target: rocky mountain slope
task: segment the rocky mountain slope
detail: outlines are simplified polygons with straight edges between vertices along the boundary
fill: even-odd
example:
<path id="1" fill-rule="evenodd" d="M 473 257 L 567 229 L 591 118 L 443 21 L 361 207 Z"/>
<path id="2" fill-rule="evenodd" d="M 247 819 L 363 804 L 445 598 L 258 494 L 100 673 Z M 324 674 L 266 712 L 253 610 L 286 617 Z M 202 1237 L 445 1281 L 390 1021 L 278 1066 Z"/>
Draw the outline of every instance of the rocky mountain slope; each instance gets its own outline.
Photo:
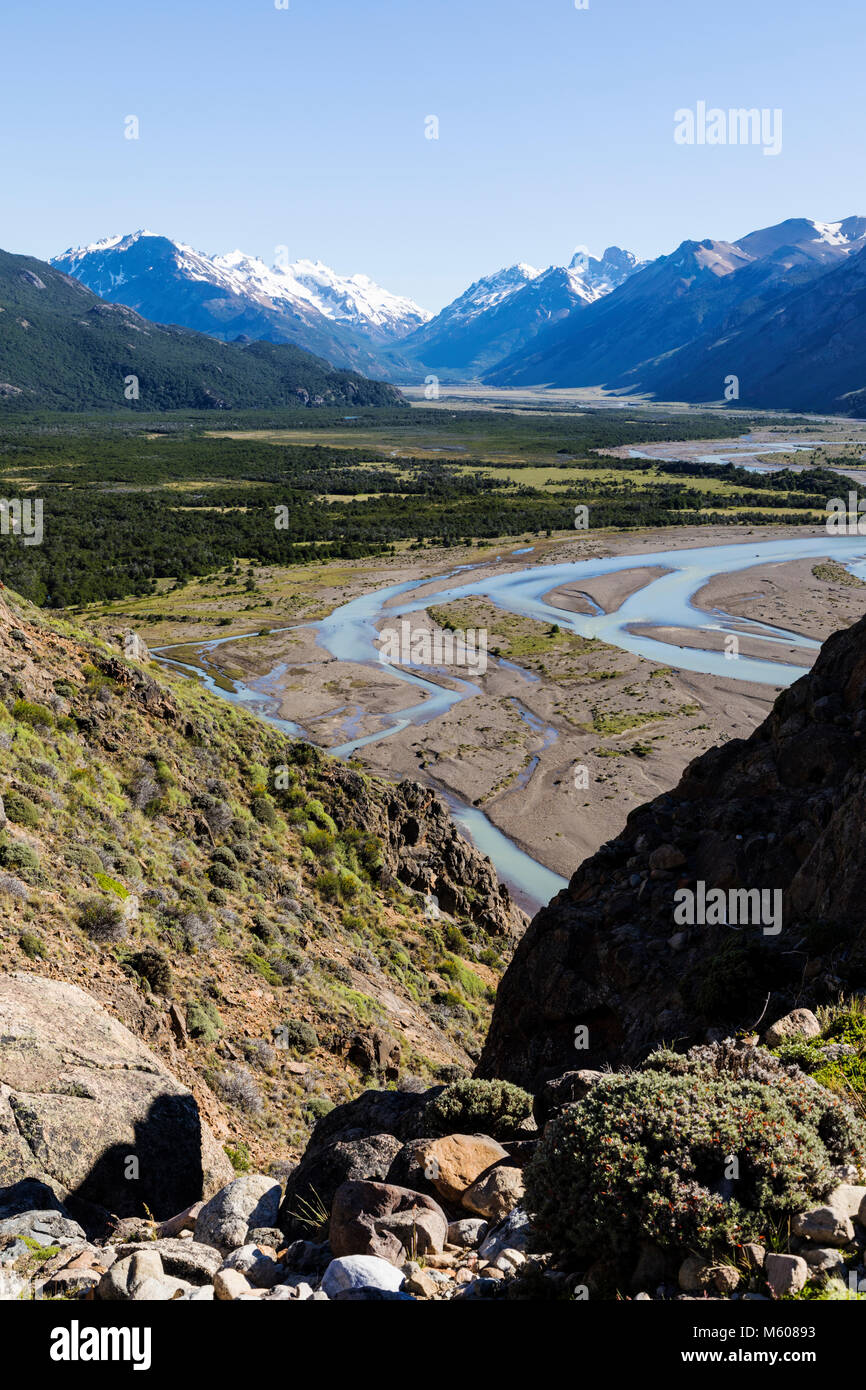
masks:
<path id="1" fill-rule="evenodd" d="M 162 410 L 176 408 L 208 409 L 326 404 L 365 405 L 398 405 L 403 399 L 393 387 L 334 367 L 294 345 L 244 341 L 224 343 L 186 328 L 168 327 L 147 320 L 132 309 L 103 301 L 83 285 L 45 262 L 0 251 L 0 410 L 48 408 L 65 410 L 114 409 Z"/>
<path id="2" fill-rule="evenodd" d="M 124 655 L 122 634 L 115 645 L 53 620 L 5 590 L 0 607 L 0 973 L 28 970 L 60 985 L 81 985 L 169 1066 L 195 1097 L 202 1118 L 241 1165 L 257 1154 L 286 1163 L 302 1147 L 311 1124 L 334 1102 L 354 1093 L 366 1078 L 415 1079 L 467 1074 L 477 1059 L 496 981 L 524 922 L 488 862 L 457 834 L 443 804 L 416 783 L 386 784 L 326 757 L 208 695 L 196 684 Z"/>
<path id="3" fill-rule="evenodd" d="M 530 1085 L 570 1068 L 635 1063 L 661 1042 L 701 1040 L 709 1029 L 749 1028 L 796 1005 L 815 1005 L 866 987 L 866 618 L 826 641 L 812 670 L 779 696 L 770 715 L 748 740 L 734 740 L 693 760 L 673 791 L 631 812 L 622 833 L 579 867 L 567 887 L 532 922 L 503 978 L 478 1073 Z M 759 889 L 781 894 L 781 930 L 764 931 L 762 925 L 734 925 L 731 911 L 720 923 L 686 925 L 675 917 L 679 889 L 698 891 L 700 882 L 709 890 Z"/>

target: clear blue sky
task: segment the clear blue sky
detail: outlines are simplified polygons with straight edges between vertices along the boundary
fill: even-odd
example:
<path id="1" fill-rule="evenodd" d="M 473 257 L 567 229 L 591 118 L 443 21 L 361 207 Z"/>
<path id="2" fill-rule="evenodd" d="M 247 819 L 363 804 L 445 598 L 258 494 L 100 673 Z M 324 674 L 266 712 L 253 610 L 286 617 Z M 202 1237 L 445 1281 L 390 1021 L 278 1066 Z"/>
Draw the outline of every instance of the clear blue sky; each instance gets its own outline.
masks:
<path id="1" fill-rule="evenodd" d="M 290 0 L 289 10 L 276 10 L 273 0 L 77 0 L 76 5 L 19 0 L 4 16 L 0 125 L 3 211 L 0 246 L 46 258 L 68 246 L 145 226 L 211 253 L 240 248 L 272 262 L 280 244 L 294 257 L 320 258 L 344 273 L 361 270 L 434 311 L 482 274 L 520 259 L 542 266 L 566 260 L 578 244 L 597 252 L 613 242 L 650 257 L 670 250 L 685 237 L 732 238 L 796 214 L 831 221 L 866 209 L 864 182 L 866 8 L 860 0 L 730 0 L 712 6 L 691 0 L 589 0 L 589 10 L 575 10 L 574 0 Z M 673 141 L 674 111 L 703 99 L 711 106 L 783 108 L 784 143 L 775 159 L 752 147 L 680 147 Z M 140 117 L 140 140 L 123 139 L 125 116 Z M 424 117 L 439 116 L 440 140 L 424 139 Z"/>

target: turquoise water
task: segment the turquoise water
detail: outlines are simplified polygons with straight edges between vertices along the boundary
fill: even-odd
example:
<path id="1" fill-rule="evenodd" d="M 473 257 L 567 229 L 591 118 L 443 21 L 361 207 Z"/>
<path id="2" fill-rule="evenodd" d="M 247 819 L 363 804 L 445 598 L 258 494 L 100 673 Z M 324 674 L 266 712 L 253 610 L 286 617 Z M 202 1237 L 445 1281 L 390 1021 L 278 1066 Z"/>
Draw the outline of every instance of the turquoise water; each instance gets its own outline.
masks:
<path id="1" fill-rule="evenodd" d="M 482 596 L 507 611 L 558 625 L 581 636 L 595 638 L 666 666 L 774 686 L 784 686 L 804 675 L 803 665 L 742 656 L 732 660 L 722 652 L 682 646 L 651 635 L 646 629 L 676 627 L 695 632 L 751 635 L 771 645 L 794 647 L 814 656 L 820 644 L 800 634 L 783 628 L 696 607 L 692 599 L 714 575 L 744 571 L 758 564 L 830 556 L 866 579 L 866 537 L 826 536 L 669 550 L 531 567 L 467 578 L 477 566 L 460 566 L 444 577 L 460 581 L 436 592 L 435 604 Z M 447 672 L 456 689 L 446 689 L 432 678 L 436 671 L 407 670 L 380 660 L 377 623 L 423 610 L 431 601 L 429 592 L 419 597 L 416 590 L 427 590 L 432 580 L 425 578 L 384 587 L 353 599 L 315 625 L 318 642 L 338 660 L 386 666 L 392 676 L 420 691 L 420 701 L 392 716 L 383 716 L 381 729 L 328 750 L 335 756 L 349 757 L 359 748 L 383 740 L 410 726 L 426 723 L 480 690 L 477 684 Z M 457 821 L 526 906 L 539 906 L 564 887 L 567 881 L 530 857 L 491 824 L 482 811 L 439 789 Z M 179 659 L 168 646 L 153 654 L 171 666 L 201 678 L 214 693 L 250 709 L 292 736 L 316 740 L 300 726 L 277 716 L 279 667 L 247 685 L 236 681 L 226 690 L 224 678 L 208 670 L 208 654 L 224 643 L 245 640 L 233 635 L 197 645 L 198 665 Z M 563 585 L 579 585 L 602 575 L 648 567 L 667 571 L 627 598 L 615 613 L 576 614 L 555 606 L 546 596 Z M 347 733 L 360 723 L 360 713 L 354 712 Z"/>

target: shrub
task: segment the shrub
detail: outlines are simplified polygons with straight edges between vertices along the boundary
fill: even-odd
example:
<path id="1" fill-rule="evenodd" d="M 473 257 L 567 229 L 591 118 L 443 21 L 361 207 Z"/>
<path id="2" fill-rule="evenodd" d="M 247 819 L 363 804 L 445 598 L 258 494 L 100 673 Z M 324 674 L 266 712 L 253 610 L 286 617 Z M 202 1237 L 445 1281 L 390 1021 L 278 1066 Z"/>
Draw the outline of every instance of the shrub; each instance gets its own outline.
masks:
<path id="1" fill-rule="evenodd" d="M 23 699 L 17 699 L 13 705 L 12 714 L 16 721 L 28 724 L 34 727 L 45 726 L 52 728 L 55 724 L 55 717 L 52 711 L 44 705 Z"/>
<path id="2" fill-rule="evenodd" d="M 252 1166 L 252 1156 L 248 1145 L 243 1140 L 239 1140 L 235 1145 L 228 1143 L 224 1146 L 224 1150 L 230 1161 L 235 1172 L 239 1174 L 249 1172 Z"/>
<path id="3" fill-rule="evenodd" d="M 695 1048 L 683 1056 L 667 1052 L 655 1053 L 636 1074 L 605 1076 L 580 1103 L 570 1106 L 548 1125 L 526 1172 L 527 1202 L 537 1228 L 555 1250 L 586 1257 L 611 1259 L 625 1269 L 643 1240 L 674 1251 L 713 1249 L 767 1236 L 789 1215 L 825 1197 L 837 1182 L 832 1166 L 866 1158 L 866 1130 L 846 1103 L 795 1070 L 783 1067 L 770 1053 L 729 1043 Z M 738 1178 L 726 1175 L 731 1156 L 738 1162 Z"/>
<path id="4" fill-rule="evenodd" d="M 314 1125 L 317 1121 L 335 1109 L 334 1102 L 325 1097 L 312 1097 L 303 1107 L 304 1118 L 310 1126 Z"/>
<path id="5" fill-rule="evenodd" d="M 213 887 L 208 894 L 208 899 L 214 906 L 225 906 L 228 902 L 228 897 L 226 893 L 223 889 L 217 887 Z"/>
<path id="6" fill-rule="evenodd" d="M 26 879 L 36 882 L 40 877 L 40 862 L 38 854 L 29 846 L 13 840 L 1 839 L 0 844 L 0 867 L 22 875 Z"/>
<path id="7" fill-rule="evenodd" d="M 192 1001 L 187 1004 L 186 1017 L 187 1029 L 191 1036 L 201 1040 L 206 1043 L 212 1043 L 216 1041 L 222 1028 L 222 1019 L 215 1005 L 209 1001 Z"/>
<path id="8" fill-rule="evenodd" d="M 128 925 L 121 909 L 105 897 L 90 897 L 83 905 L 79 914 L 79 926 L 93 940 L 105 943 L 119 942 L 125 939 L 128 929 Z"/>
<path id="9" fill-rule="evenodd" d="M 26 902 L 28 898 L 28 891 L 26 885 L 19 879 L 12 875 L 0 871 L 0 893 L 13 898 L 19 901 Z"/>
<path id="10" fill-rule="evenodd" d="M 251 804 L 251 811 L 256 821 L 269 827 L 277 825 L 277 818 L 273 803 L 267 795 L 259 794 L 254 797 Z"/>
<path id="11" fill-rule="evenodd" d="M 19 947 L 30 960 L 45 959 L 48 953 L 44 943 L 38 935 L 25 930 L 20 937 L 18 943 Z"/>
<path id="12" fill-rule="evenodd" d="M 214 1079 L 216 1089 L 225 1102 L 250 1114 L 259 1114 L 263 1108 L 263 1101 L 257 1085 L 252 1075 L 247 1068 L 238 1063 L 229 1063 L 221 1072 L 217 1073 Z"/>
<path id="13" fill-rule="evenodd" d="M 33 802 L 15 790 L 10 790 L 4 797 L 4 805 L 8 819 L 14 823 L 30 828 L 38 826 L 41 816 L 39 807 Z"/>
<path id="14" fill-rule="evenodd" d="M 132 956 L 130 963 L 137 974 L 146 980 L 153 992 L 162 995 L 170 995 L 172 986 L 172 973 L 170 963 L 166 955 L 156 947 L 149 946 Z"/>
<path id="15" fill-rule="evenodd" d="M 415 1122 L 419 1134 L 426 1137 L 457 1132 L 468 1133 L 484 1133 L 499 1140 L 516 1137 L 532 1111 L 532 1096 L 510 1082 L 467 1079 L 449 1085 L 423 1107 Z"/>
<path id="16" fill-rule="evenodd" d="M 242 887 L 242 881 L 239 874 L 220 861 L 210 864 L 208 871 L 208 876 L 214 887 L 236 892 L 240 891 Z"/>
<path id="17" fill-rule="evenodd" d="M 310 1053 L 318 1047 L 319 1041 L 317 1034 L 312 1025 L 303 1020 L 290 1020 L 276 1029 L 275 1036 L 278 1046 L 282 1048 L 287 1048 L 302 1054 Z"/>
<path id="18" fill-rule="evenodd" d="M 237 857 L 233 850 L 225 846 L 214 850 L 212 857 L 213 863 L 221 863 L 232 869 L 236 869 L 237 865 Z"/>

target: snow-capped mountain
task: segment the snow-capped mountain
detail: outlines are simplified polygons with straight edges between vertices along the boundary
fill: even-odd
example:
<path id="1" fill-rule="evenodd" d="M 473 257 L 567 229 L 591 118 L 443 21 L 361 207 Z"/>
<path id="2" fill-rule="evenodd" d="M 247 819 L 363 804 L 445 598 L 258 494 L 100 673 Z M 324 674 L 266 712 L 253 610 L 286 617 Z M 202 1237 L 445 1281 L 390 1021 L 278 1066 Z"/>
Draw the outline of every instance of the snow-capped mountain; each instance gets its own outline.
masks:
<path id="1" fill-rule="evenodd" d="M 652 395 L 662 400 L 721 401 L 727 376 L 738 378 L 741 403 L 802 409 L 847 409 L 843 398 L 866 398 L 862 342 L 866 342 L 861 298 L 866 258 L 866 219 L 854 216 L 834 223 L 795 218 L 751 233 L 733 243 L 711 240 L 685 241 L 669 255 L 658 258 L 592 304 L 545 327 L 489 370 L 484 379 L 493 386 L 551 385 L 558 387 L 600 386 Z"/>
<path id="2" fill-rule="evenodd" d="M 114 236 L 84 247 L 70 248 L 51 262 L 108 301 L 126 305 L 159 322 L 180 324 L 228 341 L 240 336 L 277 342 L 291 342 L 328 359 L 333 365 L 382 374 L 380 347 L 391 347 L 426 321 L 430 315 L 409 299 L 386 292 L 365 275 L 342 276 L 320 262 L 306 261 L 268 267 L 264 261 L 239 251 L 213 257 L 145 229 L 125 236 Z"/>
<path id="3" fill-rule="evenodd" d="M 457 374 L 478 374 L 528 344 L 539 331 L 609 293 L 640 267 L 632 253 L 610 246 L 599 260 L 583 249 L 577 250 L 568 266 L 552 266 L 543 271 L 521 262 L 482 278 L 401 344 L 402 350 L 430 366 Z"/>

